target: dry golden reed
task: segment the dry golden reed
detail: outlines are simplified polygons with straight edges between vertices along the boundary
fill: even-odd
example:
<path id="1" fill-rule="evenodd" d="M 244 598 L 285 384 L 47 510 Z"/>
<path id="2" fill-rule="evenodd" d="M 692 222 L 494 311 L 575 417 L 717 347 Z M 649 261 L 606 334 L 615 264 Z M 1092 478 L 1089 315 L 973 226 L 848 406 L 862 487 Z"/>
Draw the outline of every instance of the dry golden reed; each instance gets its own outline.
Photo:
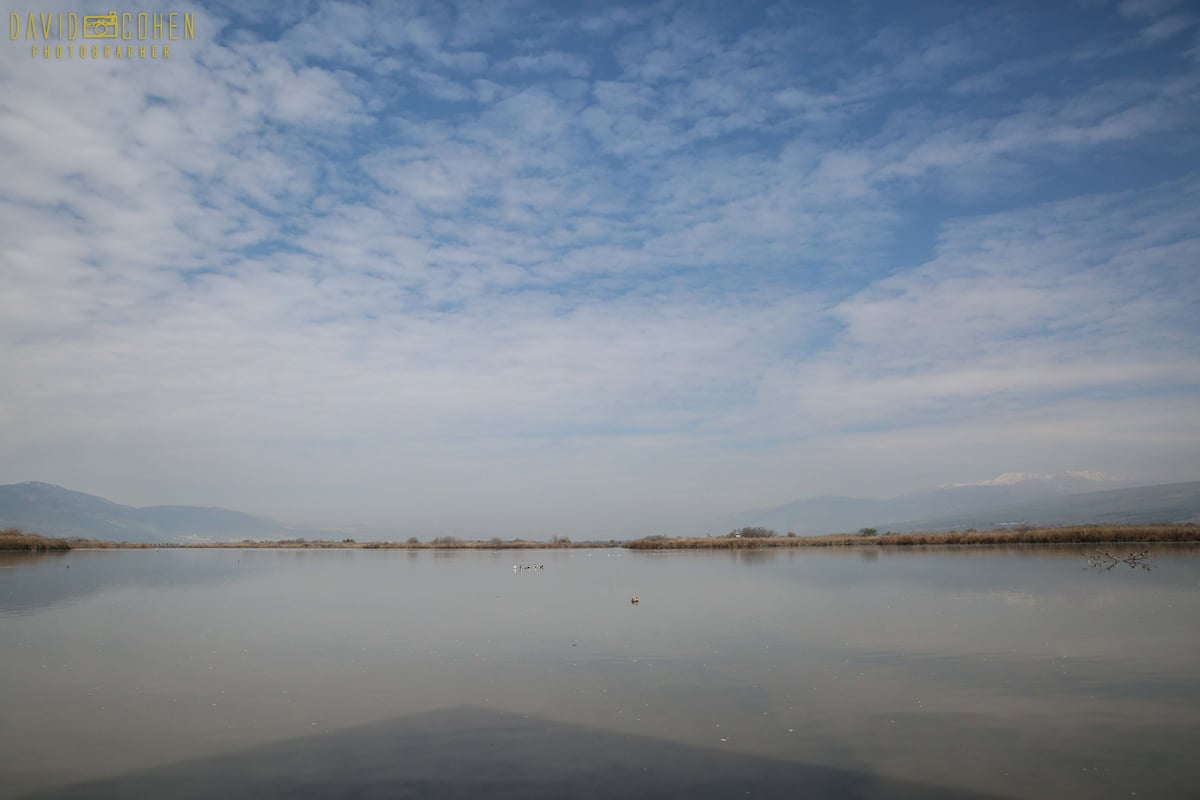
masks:
<path id="1" fill-rule="evenodd" d="M 352 539 L 334 540 L 243 540 L 239 542 L 199 542 L 179 544 L 152 544 L 117 542 L 77 538 L 52 538 L 11 528 L 0 531 L 0 550 L 37 552 L 44 551 L 63 551 L 79 548 L 97 549 L 198 548 L 424 550 L 525 550 L 624 547 L 633 550 L 751 550 L 809 547 L 874 547 L 1003 545 L 1026 544 L 1183 543 L 1200 542 L 1200 523 L 1140 525 L 1093 525 L 1032 528 L 1013 530 L 931 532 L 927 533 L 879 534 L 869 529 L 853 534 L 835 534 L 820 536 L 731 535 L 715 537 L 682 537 L 648 536 L 638 540 L 573 541 L 566 537 L 554 537 L 550 542 L 515 539 L 463 540 L 448 535 L 422 542 L 413 537 L 405 541 L 357 542 Z"/>
<path id="2" fill-rule="evenodd" d="M 1200 525 L 1191 523 L 1151 525 L 1098 525 L 1030 528 L 1018 530 L 964 531 L 872 535 L 854 534 L 837 534 L 808 537 L 769 537 L 757 538 L 735 537 L 672 538 L 654 537 L 626 542 L 624 547 L 639 550 L 696 549 L 749 549 L 803 547 L 871 547 L 957 545 L 1049 544 L 1153 542 L 1166 543 L 1200 542 Z"/>
<path id="3" fill-rule="evenodd" d="M 64 551 L 72 549 L 70 543 L 65 540 L 46 537 L 33 533 L 27 534 L 16 528 L 0 529 L 0 550 L 9 550 L 34 552 L 47 551 Z"/>

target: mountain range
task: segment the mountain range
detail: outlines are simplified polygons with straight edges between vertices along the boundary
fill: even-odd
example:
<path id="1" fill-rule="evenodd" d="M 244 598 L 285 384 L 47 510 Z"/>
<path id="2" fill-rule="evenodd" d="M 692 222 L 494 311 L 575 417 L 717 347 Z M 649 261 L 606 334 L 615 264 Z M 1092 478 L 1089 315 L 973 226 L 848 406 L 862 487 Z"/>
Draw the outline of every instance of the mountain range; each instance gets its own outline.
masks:
<path id="1" fill-rule="evenodd" d="M 1007 473 L 990 480 L 967 484 L 951 484 L 887 499 L 819 497 L 725 517 L 717 525 L 724 530 L 745 526 L 761 526 L 808 535 L 854 531 L 869 527 L 892 532 L 998 528 L 1021 525 L 1126 524 L 1200 522 L 1200 482 L 1136 486 L 1132 481 L 1089 472 L 1069 472 L 1053 474 Z M 13 527 L 50 536 L 77 537 L 144 543 L 300 538 L 341 539 L 347 531 L 302 527 L 223 508 L 172 505 L 137 508 L 47 483 L 27 482 L 0 486 L 0 528 Z M 354 534 L 366 539 L 377 538 L 357 528 Z"/>
<path id="2" fill-rule="evenodd" d="M 871 499 L 835 496 L 818 497 L 730 516 L 722 521 L 722 527 L 761 526 L 808 535 L 855 531 L 869 526 L 882 531 L 932 531 L 971 528 L 987 529 L 1011 525 L 1045 525 L 1177 522 L 1200 521 L 1200 482 L 1137 486 L 1135 481 L 1084 471 L 1075 471 L 1052 474 L 1008 473 L 987 481 L 965 484 L 951 484 L 887 499 Z"/>
<path id="3" fill-rule="evenodd" d="M 177 543 L 189 541 L 239 541 L 246 538 L 263 539 L 298 538 L 341 538 L 343 533 L 292 526 L 275 520 L 221 508 L 189 506 L 155 506 L 140 508 L 119 504 L 100 497 L 42 482 L 26 482 L 0 486 L 0 528 L 15 527 L 49 536 L 86 538 L 141 543 Z"/>

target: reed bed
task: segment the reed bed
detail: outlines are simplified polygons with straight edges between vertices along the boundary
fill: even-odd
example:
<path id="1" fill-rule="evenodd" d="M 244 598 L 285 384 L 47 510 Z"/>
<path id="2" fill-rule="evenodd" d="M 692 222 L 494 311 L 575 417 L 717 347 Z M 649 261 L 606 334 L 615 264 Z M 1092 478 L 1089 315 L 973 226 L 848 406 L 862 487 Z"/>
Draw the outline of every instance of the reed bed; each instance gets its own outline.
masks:
<path id="1" fill-rule="evenodd" d="M 946 545 L 1029 544 L 1114 543 L 1175 543 L 1200 542 L 1200 524 L 1178 524 L 1174 525 L 1145 525 L 1071 526 L 1003 531 L 928 533 L 899 534 L 880 537 L 878 543 L 884 545 L 906 546 L 939 544 Z"/>
<path id="2" fill-rule="evenodd" d="M 616 540 L 583 542 L 566 541 L 550 542 L 526 540 L 462 540 L 450 537 L 424 541 L 374 541 L 360 542 L 349 540 L 245 540 L 238 542 L 212 542 L 164 545 L 170 547 L 210 549 L 341 549 L 384 550 L 518 550 L 573 549 L 619 547 L 624 543 Z"/>
<path id="3" fill-rule="evenodd" d="M 0 550 L 13 551 L 39 552 L 46 551 L 66 551 L 73 548 L 67 540 L 45 537 L 35 533 L 25 533 L 17 528 L 0 529 Z"/>
<path id="4" fill-rule="evenodd" d="M 883 547 L 969 545 L 1112 543 L 1177 543 L 1200 542 L 1200 523 L 1152 525 L 1096 525 L 1032 528 L 1017 530 L 960 531 L 872 535 L 852 534 L 838 534 L 809 537 L 772 537 L 754 538 L 712 537 L 650 538 L 625 542 L 625 548 L 636 550 L 725 549 L 731 550 L 800 547 Z"/>
<path id="5" fill-rule="evenodd" d="M 723 537 L 683 537 L 669 538 L 657 537 L 626 541 L 623 545 L 626 549 L 637 550 L 660 550 L 707 549 L 754 550 L 772 548 L 783 548 L 815 545 L 818 537 L 779 537 L 745 538 Z M 860 540 L 854 543 L 860 544 L 865 543 Z"/>
<path id="6" fill-rule="evenodd" d="M 638 540 L 573 541 L 565 537 L 557 537 L 549 542 L 518 539 L 461 540 L 454 537 L 437 537 L 428 541 L 415 540 L 375 542 L 291 539 L 279 540 L 244 540 L 237 542 L 203 542 L 160 544 L 131 543 L 75 538 L 52 538 L 11 528 L 0 531 L 0 550 L 34 552 L 79 549 L 148 549 L 153 548 L 220 549 L 312 549 L 417 550 L 536 550 L 622 547 L 631 550 L 758 550 L 807 547 L 912 547 L 1060 544 L 1175 543 L 1200 543 L 1200 523 L 1146 525 L 1096 525 L 1028 528 L 1016 530 L 962 531 L 891 534 L 835 534 L 822 536 L 678 537 L 651 536 Z"/>

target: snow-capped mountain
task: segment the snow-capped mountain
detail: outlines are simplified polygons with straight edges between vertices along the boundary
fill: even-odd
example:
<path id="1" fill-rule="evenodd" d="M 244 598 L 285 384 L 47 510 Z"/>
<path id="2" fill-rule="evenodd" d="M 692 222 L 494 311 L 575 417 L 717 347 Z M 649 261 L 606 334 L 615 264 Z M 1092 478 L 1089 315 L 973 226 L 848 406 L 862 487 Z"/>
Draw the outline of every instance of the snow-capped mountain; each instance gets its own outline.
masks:
<path id="1" fill-rule="evenodd" d="M 1135 486 L 1138 482 L 1125 478 L 1088 470 L 1070 470 L 1054 473 L 1008 472 L 991 479 L 968 483 L 954 483 L 942 485 L 937 489 L 947 489 L 967 487 L 1007 487 L 1023 485 L 1048 488 L 1060 493 L 1073 493 Z"/>
<path id="2" fill-rule="evenodd" d="M 808 535 L 852 531 L 865 527 L 897 530 L 908 527 L 907 523 L 951 517 L 962 519 L 976 513 L 1031 502 L 1078 494 L 1130 488 L 1138 485 L 1137 481 L 1088 470 L 1074 470 L 1055 473 L 1008 472 L 990 479 L 966 483 L 948 484 L 887 499 L 874 499 L 828 496 L 797 501 L 773 508 L 747 512 L 730 517 L 723 523 L 729 527 L 760 525 L 773 528 L 780 532 L 791 531 Z"/>

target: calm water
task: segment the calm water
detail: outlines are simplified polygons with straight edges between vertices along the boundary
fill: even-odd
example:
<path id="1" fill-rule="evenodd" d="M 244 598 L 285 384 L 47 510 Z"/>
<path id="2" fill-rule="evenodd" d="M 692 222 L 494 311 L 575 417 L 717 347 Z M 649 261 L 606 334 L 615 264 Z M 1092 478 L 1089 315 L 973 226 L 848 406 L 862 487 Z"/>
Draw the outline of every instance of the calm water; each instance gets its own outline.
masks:
<path id="1" fill-rule="evenodd" d="M 1197 796 L 1200 778 L 1200 551 L 1157 547 L 1150 570 L 1094 571 L 1073 547 L 1016 551 L 703 553 L 640 554 L 608 550 L 535 552 L 199 551 L 74 552 L 59 556 L 0 556 L 0 797 L 884 797 L 1129 798 Z M 513 572 L 515 563 L 544 563 L 544 570 Z"/>

